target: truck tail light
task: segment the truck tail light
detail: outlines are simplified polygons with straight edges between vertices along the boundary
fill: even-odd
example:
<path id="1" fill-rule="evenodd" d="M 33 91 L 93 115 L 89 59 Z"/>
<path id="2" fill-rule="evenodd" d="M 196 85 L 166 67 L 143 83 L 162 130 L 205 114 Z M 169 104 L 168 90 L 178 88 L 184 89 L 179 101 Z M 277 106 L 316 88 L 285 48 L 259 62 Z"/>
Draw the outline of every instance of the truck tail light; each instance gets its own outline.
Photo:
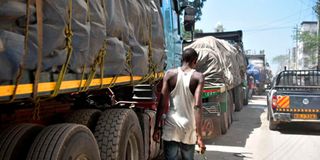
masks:
<path id="1" fill-rule="evenodd" d="M 277 97 L 278 96 L 274 95 L 272 97 L 272 108 L 275 109 L 277 108 Z"/>

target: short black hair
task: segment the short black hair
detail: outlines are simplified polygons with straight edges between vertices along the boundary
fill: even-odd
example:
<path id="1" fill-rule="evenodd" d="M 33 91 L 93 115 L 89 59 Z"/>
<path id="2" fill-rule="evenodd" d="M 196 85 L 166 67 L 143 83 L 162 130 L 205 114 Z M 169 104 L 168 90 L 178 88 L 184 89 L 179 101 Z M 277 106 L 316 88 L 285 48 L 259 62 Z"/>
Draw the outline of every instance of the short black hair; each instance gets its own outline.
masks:
<path id="1" fill-rule="evenodd" d="M 190 63 L 194 61 L 195 60 L 197 60 L 198 56 L 197 52 L 192 48 L 187 48 L 189 49 L 185 49 L 183 52 L 182 57 L 182 62 L 185 62 Z"/>

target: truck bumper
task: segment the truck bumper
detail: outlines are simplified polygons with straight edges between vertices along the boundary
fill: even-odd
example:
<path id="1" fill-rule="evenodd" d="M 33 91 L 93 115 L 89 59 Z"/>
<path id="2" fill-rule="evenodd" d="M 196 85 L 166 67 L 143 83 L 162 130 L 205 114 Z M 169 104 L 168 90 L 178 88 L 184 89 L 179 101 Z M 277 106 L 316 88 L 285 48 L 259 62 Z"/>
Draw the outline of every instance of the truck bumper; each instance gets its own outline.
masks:
<path id="1" fill-rule="evenodd" d="M 305 122 L 316 123 L 320 123 L 320 119 L 296 119 L 292 118 L 292 113 L 274 113 L 274 121 L 283 122 Z"/>

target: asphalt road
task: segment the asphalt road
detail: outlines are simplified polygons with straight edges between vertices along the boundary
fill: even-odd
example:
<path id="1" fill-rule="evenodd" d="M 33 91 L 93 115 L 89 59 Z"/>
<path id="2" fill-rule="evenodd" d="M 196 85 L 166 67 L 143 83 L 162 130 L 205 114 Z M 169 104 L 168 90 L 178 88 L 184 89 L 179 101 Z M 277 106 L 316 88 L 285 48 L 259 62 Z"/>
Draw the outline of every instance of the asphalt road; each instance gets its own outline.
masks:
<path id="1" fill-rule="evenodd" d="M 249 105 L 244 107 L 242 111 L 234 114 L 235 119 L 231 126 L 226 134 L 218 137 L 211 142 L 207 142 L 207 149 L 206 156 L 208 160 L 320 160 L 320 124 L 296 124 L 282 125 L 280 131 L 270 131 L 268 127 L 266 104 L 266 96 L 256 96 L 250 101 Z M 196 157 L 200 160 L 199 156 Z"/>

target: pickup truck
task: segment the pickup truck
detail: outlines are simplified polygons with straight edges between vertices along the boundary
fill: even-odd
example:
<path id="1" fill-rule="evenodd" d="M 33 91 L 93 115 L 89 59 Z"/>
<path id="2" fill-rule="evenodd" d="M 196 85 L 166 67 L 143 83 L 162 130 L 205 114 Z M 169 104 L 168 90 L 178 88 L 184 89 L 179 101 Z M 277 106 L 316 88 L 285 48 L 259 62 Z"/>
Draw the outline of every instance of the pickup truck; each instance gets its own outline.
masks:
<path id="1" fill-rule="evenodd" d="M 270 90 L 268 94 L 268 112 L 269 126 L 270 130 L 277 130 L 279 123 L 298 122 L 320 122 L 320 71 L 316 70 L 284 70 L 277 75 L 273 81 Z"/>

